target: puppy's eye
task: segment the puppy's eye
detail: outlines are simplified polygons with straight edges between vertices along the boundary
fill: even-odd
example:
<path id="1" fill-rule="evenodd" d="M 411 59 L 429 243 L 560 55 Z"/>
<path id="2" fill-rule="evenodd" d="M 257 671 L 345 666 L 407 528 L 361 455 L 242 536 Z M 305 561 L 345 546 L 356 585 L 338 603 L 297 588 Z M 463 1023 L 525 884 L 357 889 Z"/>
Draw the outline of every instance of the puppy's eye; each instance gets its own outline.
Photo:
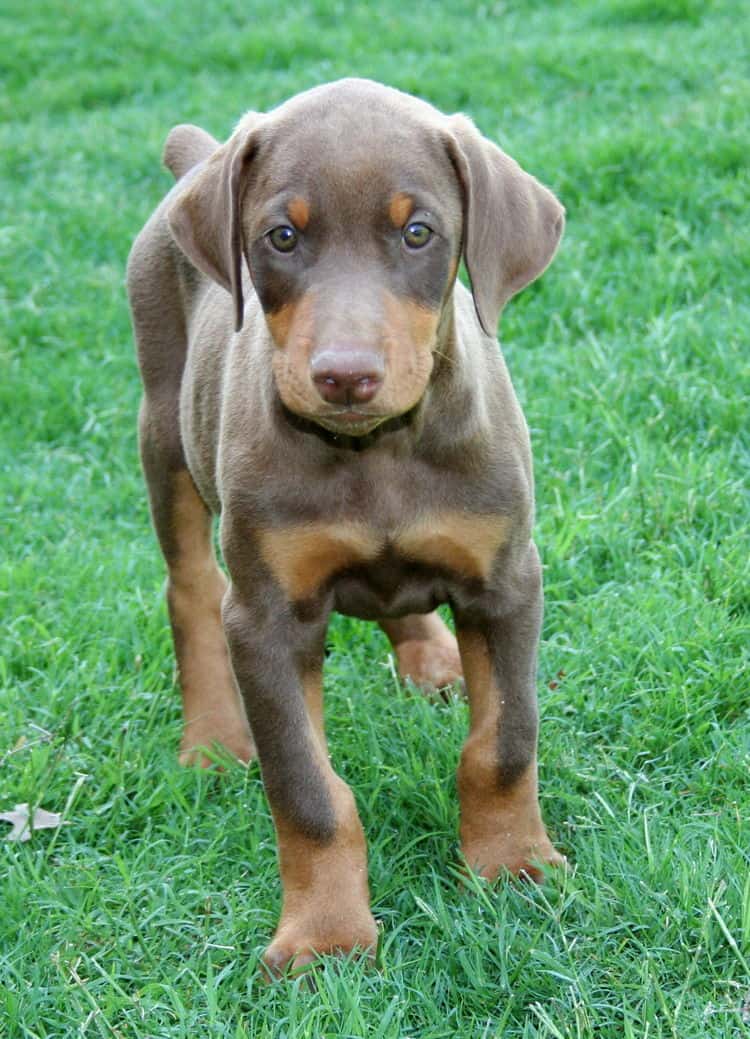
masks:
<path id="1" fill-rule="evenodd" d="M 406 245 L 412 249 L 418 249 L 424 247 L 433 235 L 432 229 L 425 224 L 420 222 L 412 222 L 405 227 L 402 234 L 403 239 Z"/>
<path id="2" fill-rule="evenodd" d="M 294 250 L 298 241 L 298 236 L 296 230 L 292 227 L 287 225 L 283 225 L 273 229 L 268 233 L 268 237 L 274 249 L 282 253 L 288 253 Z"/>

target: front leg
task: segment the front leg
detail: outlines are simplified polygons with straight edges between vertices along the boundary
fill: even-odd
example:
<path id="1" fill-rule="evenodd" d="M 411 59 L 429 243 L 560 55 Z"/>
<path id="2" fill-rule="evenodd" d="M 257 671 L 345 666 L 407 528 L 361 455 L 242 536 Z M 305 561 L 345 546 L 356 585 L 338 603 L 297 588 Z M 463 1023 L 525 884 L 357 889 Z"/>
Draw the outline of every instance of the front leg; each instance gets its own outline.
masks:
<path id="1" fill-rule="evenodd" d="M 352 792 L 330 767 L 322 722 L 321 682 L 325 620 L 300 622 L 271 579 L 253 581 L 251 594 L 245 581 L 231 585 L 223 604 L 223 620 L 234 670 L 255 736 L 264 783 L 276 827 L 283 894 L 282 911 L 276 934 L 263 958 L 269 971 L 276 975 L 288 967 L 301 968 L 323 953 L 348 953 L 357 949 L 373 955 L 378 935 L 369 906 L 366 845 Z"/>
<path id="2" fill-rule="evenodd" d="M 537 787 L 537 745 L 538 717 L 535 685 L 537 651 L 542 612 L 541 591 L 541 568 L 535 546 L 531 543 L 527 557 L 515 576 L 513 593 L 506 592 L 502 601 L 481 614 L 456 611 L 456 625 L 470 708 L 470 730 L 461 755 L 457 778 L 461 812 L 461 850 L 468 865 L 482 876 L 493 880 L 503 869 L 541 880 L 540 864 L 560 865 L 564 860 L 550 843 L 541 817 Z"/>

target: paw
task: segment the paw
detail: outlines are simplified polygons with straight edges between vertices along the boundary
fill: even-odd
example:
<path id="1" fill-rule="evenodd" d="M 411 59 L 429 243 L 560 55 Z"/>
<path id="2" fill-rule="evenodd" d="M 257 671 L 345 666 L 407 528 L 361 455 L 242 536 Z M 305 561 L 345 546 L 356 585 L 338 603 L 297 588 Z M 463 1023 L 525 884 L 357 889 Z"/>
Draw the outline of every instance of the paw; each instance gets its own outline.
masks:
<path id="1" fill-rule="evenodd" d="M 457 644 L 454 637 L 447 630 L 445 635 L 438 638 L 402 642 L 396 648 L 399 674 L 403 680 L 409 680 L 424 692 L 431 693 L 455 684 L 463 679 L 463 672 Z"/>
<path id="2" fill-rule="evenodd" d="M 201 729 L 197 724 L 188 725 L 183 734 L 179 756 L 180 765 L 208 768 L 216 765 L 222 758 L 231 757 L 246 765 L 257 757 L 257 752 L 251 732 L 223 732 L 210 728 Z"/>
<path id="3" fill-rule="evenodd" d="M 368 910 L 360 913 L 357 920 L 344 920 L 338 912 L 335 918 L 316 920 L 307 919 L 282 921 L 274 939 L 263 955 L 262 962 L 268 980 L 279 978 L 287 974 L 293 975 L 304 971 L 316 963 L 321 956 L 347 957 L 353 954 L 374 963 L 378 935 L 375 922 Z"/>
<path id="4" fill-rule="evenodd" d="M 552 868 L 562 868 L 566 866 L 568 860 L 551 845 L 548 841 L 547 847 L 535 849 L 519 858 L 511 860 L 508 864 L 503 863 L 494 875 L 499 876 L 504 871 L 522 880 L 540 884 L 544 882 L 546 870 Z"/>
<path id="5" fill-rule="evenodd" d="M 538 883 L 543 883 L 546 868 L 560 868 L 566 865 L 567 859 L 554 848 L 545 834 L 534 840 L 499 839 L 492 841 L 466 842 L 462 845 L 462 853 L 466 863 L 474 873 L 487 880 L 495 880 L 505 872 L 522 879 Z"/>

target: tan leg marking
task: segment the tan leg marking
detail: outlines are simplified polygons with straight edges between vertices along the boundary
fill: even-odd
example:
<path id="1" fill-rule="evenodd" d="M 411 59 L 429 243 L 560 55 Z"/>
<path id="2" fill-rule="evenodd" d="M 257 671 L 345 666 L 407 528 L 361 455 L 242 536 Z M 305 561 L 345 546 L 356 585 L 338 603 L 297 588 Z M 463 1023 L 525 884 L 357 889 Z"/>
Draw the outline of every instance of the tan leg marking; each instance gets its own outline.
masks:
<path id="1" fill-rule="evenodd" d="M 322 754 L 327 758 L 327 743 L 325 731 L 323 689 L 323 675 L 321 669 L 307 671 L 303 677 L 303 692 L 306 705 L 314 733 L 319 743 Z"/>
<path id="2" fill-rule="evenodd" d="M 278 844 L 283 896 L 282 913 L 276 933 L 263 958 L 270 973 L 277 976 L 288 968 L 300 969 L 310 964 L 321 954 L 348 954 L 357 949 L 372 959 L 377 943 L 377 929 L 369 907 L 366 842 L 351 790 L 332 770 L 325 755 L 321 753 L 317 756 L 333 803 L 337 824 L 333 841 L 320 843 L 303 836 L 279 814 L 274 815 Z"/>
<path id="3" fill-rule="evenodd" d="M 255 748 L 231 667 L 221 621 L 220 606 L 227 583 L 213 555 L 210 515 L 186 470 L 175 476 L 173 532 L 175 547 L 169 566 L 167 597 L 175 645 L 185 721 L 180 757 L 182 763 L 210 764 L 197 748 L 220 744 L 241 760 L 246 761 L 255 756 Z"/>
<path id="4" fill-rule="evenodd" d="M 456 639 L 437 612 L 425 615 L 412 615 L 398 619 L 383 620 L 379 624 L 391 642 L 397 658 L 399 674 L 403 680 L 408 679 L 425 692 L 433 692 L 451 685 L 461 680 L 463 673 Z"/>
<path id="5" fill-rule="evenodd" d="M 525 773 L 507 789 L 499 789 L 498 778 L 499 726 L 502 720 L 502 691 L 497 688 L 485 639 L 477 632 L 459 632 L 458 638 L 471 708 L 470 732 L 463 748 L 457 776 L 461 813 L 460 835 L 462 851 L 468 865 L 483 877 L 494 879 L 503 868 L 539 881 L 542 873 L 533 863 L 563 864 L 564 859 L 551 845 L 542 821 L 537 796 L 537 769 L 535 758 Z"/>

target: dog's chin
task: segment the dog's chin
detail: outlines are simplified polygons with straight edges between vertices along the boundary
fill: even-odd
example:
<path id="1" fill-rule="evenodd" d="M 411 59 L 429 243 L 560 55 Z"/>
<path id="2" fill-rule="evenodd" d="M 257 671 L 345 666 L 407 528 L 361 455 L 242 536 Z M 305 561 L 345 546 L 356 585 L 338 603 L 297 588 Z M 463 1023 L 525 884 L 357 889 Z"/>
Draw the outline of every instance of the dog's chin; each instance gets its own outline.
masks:
<path id="1" fill-rule="evenodd" d="M 344 435 L 356 437 L 363 437 L 369 435 L 379 426 L 393 416 L 386 415 L 372 415 L 354 410 L 345 411 L 322 414 L 307 415 L 306 418 L 334 435 Z"/>

